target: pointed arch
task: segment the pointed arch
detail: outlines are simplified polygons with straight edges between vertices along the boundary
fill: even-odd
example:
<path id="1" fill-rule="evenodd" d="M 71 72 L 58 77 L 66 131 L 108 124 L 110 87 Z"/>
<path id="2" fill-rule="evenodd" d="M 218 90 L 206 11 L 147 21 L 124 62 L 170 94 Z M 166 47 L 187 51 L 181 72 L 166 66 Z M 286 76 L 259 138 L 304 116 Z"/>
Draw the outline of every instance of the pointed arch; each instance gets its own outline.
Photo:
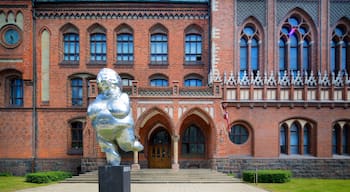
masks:
<path id="1" fill-rule="evenodd" d="M 129 25 L 125 23 L 123 23 L 121 24 L 115 28 L 115 32 L 118 34 L 125 33 L 133 34 L 134 32 L 133 28 Z"/>
<path id="2" fill-rule="evenodd" d="M 264 60 L 264 45 L 263 47 L 264 39 L 264 31 L 262 26 L 260 22 L 255 17 L 251 16 L 245 20 L 239 30 L 240 32 L 240 46 L 239 53 L 240 57 L 239 58 L 240 68 L 239 70 L 242 78 L 244 73 L 256 75 L 258 71 L 264 71 L 265 66 L 263 66 Z"/>
<path id="3" fill-rule="evenodd" d="M 284 18 L 279 25 L 280 32 L 279 37 L 279 41 L 280 47 L 278 55 L 279 59 L 279 70 L 282 75 L 286 71 L 295 75 L 296 75 L 298 71 L 302 72 L 308 72 L 309 75 L 311 71 L 320 70 L 320 66 L 317 65 L 317 55 L 315 54 L 317 45 L 317 29 L 315 24 L 313 20 L 310 15 L 301 8 L 297 7 L 289 12 Z M 282 50 L 281 44 L 286 41 L 287 42 Z"/>
<path id="4" fill-rule="evenodd" d="M 137 119 L 136 123 L 135 124 L 135 129 L 139 131 L 136 132 L 138 132 L 142 130 L 144 133 L 144 131 L 148 132 L 150 130 L 144 130 L 151 124 L 153 124 L 154 125 L 160 122 L 166 126 L 168 131 L 173 134 L 174 134 L 173 129 L 174 131 L 174 125 L 172 120 L 168 113 L 167 113 L 163 110 L 157 107 L 153 107 L 143 112 L 140 115 Z M 161 119 L 156 120 L 152 120 L 155 122 L 149 122 L 153 119 L 155 119 L 155 117 L 161 117 Z"/>
<path id="5" fill-rule="evenodd" d="M 6 21 L 9 23 L 14 24 L 15 22 L 15 14 L 11 9 L 7 14 Z"/>
<path id="6" fill-rule="evenodd" d="M 199 25 L 195 24 L 191 24 L 187 26 L 184 31 L 186 35 L 187 34 L 192 34 L 190 33 L 195 34 L 203 34 L 203 30 Z"/>
<path id="7" fill-rule="evenodd" d="M 16 16 L 16 21 L 15 19 L 17 26 L 18 24 L 19 28 L 23 30 L 24 18 L 23 13 L 21 11 L 17 11 Z"/>
<path id="8" fill-rule="evenodd" d="M 350 119 L 341 119 L 334 121 L 332 124 L 331 130 L 332 132 L 332 154 L 335 155 L 349 155 L 350 153 Z"/>
<path id="9" fill-rule="evenodd" d="M 6 15 L 4 11 L 2 10 L 0 10 L 0 25 L 1 23 L 0 28 L 4 25 L 5 25 L 6 21 Z"/>
<path id="10" fill-rule="evenodd" d="M 330 60 L 329 71 L 335 73 L 336 75 L 340 72 L 344 74 L 345 73 L 350 73 L 350 24 L 350 20 L 345 17 L 343 17 L 332 27 L 330 41 L 330 51 L 329 55 Z"/>
<path id="11" fill-rule="evenodd" d="M 163 25 L 159 23 L 158 23 L 154 25 L 149 29 L 149 32 L 152 34 L 168 34 L 168 29 Z"/>
<path id="12" fill-rule="evenodd" d="M 180 137 L 179 146 L 182 158 L 192 158 L 194 157 L 207 159 L 212 153 L 212 149 L 211 149 L 215 142 L 215 134 L 211 132 L 215 129 L 213 129 L 214 123 L 212 119 L 208 113 L 200 108 L 196 107 L 187 111 L 183 114 L 179 120 L 179 123 L 177 127 L 179 127 L 179 133 Z M 195 148 L 191 149 L 191 146 Z M 196 166 L 200 168 L 200 165 Z"/>
<path id="13" fill-rule="evenodd" d="M 316 156 L 317 152 L 316 144 L 317 140 L 317 127 L 315 121 L 306 118 L 300 117 L 293 117 L 280 122 L 280 132 L 279 136 L 280 140 L 280 154 L 293 155 L 297 154 L 302 155 L 312 155 Z"/>
<path id="14" fill-rule="evenodd" d="M 78 33 L 79 35 L 79 28 L 73 24 L 71 23 L 68 23 L 64 24 L 62 27 L 61 25 L 60 31 L 63 33 Z"/>
<path id="15" fill-rule="evenodd" d="M 107 29 L 105 27 L 98 23 L 96 23 L 92 24 L 92 25 L 88 27 L 87 31 L 89 31 L 87 32 L 91 34 L 98 33 L 106 33 L 107 31 Z"/>

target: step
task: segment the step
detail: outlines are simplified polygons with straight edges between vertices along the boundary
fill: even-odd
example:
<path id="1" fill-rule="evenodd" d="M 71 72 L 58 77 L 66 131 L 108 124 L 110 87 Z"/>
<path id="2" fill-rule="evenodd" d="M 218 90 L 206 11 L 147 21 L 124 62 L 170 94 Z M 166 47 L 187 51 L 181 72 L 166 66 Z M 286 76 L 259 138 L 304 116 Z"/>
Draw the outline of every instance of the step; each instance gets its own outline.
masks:
<path id="1" fill-rule="evenodd" d="M 131 171 L 131 183 L 238 183 L 242 182 L 241 180 L 213 170 L 207 169 L 181 169 L 177 171 L 170 169 L 142 169 L 135 171 Z M 78 176 L 74 176 L 61 182 L 63 183 L 98 183 L 98 174 L 97 170 L 92 172 L 89 172 Z"/>

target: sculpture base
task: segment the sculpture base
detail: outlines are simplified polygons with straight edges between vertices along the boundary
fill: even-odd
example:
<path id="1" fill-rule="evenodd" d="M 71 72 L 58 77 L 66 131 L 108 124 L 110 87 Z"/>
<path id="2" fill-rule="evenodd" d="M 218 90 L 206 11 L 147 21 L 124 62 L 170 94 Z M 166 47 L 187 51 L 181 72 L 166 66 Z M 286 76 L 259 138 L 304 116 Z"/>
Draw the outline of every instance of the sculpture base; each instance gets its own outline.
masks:
<path id="1" fill-rule="evenodd" d="M 139 170 L 140 170 L 140 165 L 138 164 L 132 164 L 131 169 L 132 170 L 136 170 L 134 171 Z"/>
<path id="2" fill-rule="evenodd" d="M 131 185 L 130 182 L 130 167 L 126 166 L 110 166 L 109 165 L 105 166 L 99 167 L 99 173 L 98 171 L 99 181 L 99 192 L 130 192 Z"/>

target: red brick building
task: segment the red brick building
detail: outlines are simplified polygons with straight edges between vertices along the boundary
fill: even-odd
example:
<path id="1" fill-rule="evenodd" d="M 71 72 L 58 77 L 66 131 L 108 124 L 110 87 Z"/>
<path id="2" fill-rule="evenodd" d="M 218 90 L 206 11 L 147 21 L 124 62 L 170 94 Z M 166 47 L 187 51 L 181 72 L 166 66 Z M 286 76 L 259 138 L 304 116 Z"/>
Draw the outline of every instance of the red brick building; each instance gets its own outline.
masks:
<path id="1" fill-rule="evenodd" d="M 101 68 L 108 67 L 118 72 L 123 79 L 124 91 L 131 97 L 131 107 L 134 115 L 136 136 L 146 148 L 140 153 L 122 153 L 123 163 L 137 168 L 210 168 L 225 172 L 239 173 L 247 169 L 291 169 L 296 176 L 315 177 L 350 177 L 350 109 L 350 77 L 350 0 L 300 0 L 296 1 L 268 0 L 169 0 L 165 1 L 149 0 L 135 0 L 131 1 L 113 0 L 98 1 L 90 0 L 24 0 L 0 1 L 0 172 L 12 172 L 19 175 L 34 171 L 51 170 L 90 171 L 105 163 L 104 155 L 100 151 L 95 138 L 95 133 L 86 115 L 87 106 L 98 94 L 95 78 Z"/>

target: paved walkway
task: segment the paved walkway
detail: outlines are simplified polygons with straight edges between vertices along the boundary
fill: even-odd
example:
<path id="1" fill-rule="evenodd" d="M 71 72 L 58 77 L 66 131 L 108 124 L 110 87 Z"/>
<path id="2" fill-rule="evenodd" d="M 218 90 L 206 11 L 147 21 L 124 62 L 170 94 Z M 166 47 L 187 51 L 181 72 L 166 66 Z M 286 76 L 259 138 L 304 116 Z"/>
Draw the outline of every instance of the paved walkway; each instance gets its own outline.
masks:
<path id="1" fill-rule="evenodd" d="M 267 191 L 254 187 L 254 186 L 242 183 L 235 183 L 213 184 L 201 184 L 197 183 L 191 184 L 182 184 L 173 183 L 171 184 L 131 184 L 131 192 L 267 192 Z M 18 192 L 81 192 L 79 191 L 88 192 L 98 192 L 98 184 L 78 183 L 62 183 L 58 184 L 53 184 L 48 186 L 33 188 L 17 191 Z"/>

